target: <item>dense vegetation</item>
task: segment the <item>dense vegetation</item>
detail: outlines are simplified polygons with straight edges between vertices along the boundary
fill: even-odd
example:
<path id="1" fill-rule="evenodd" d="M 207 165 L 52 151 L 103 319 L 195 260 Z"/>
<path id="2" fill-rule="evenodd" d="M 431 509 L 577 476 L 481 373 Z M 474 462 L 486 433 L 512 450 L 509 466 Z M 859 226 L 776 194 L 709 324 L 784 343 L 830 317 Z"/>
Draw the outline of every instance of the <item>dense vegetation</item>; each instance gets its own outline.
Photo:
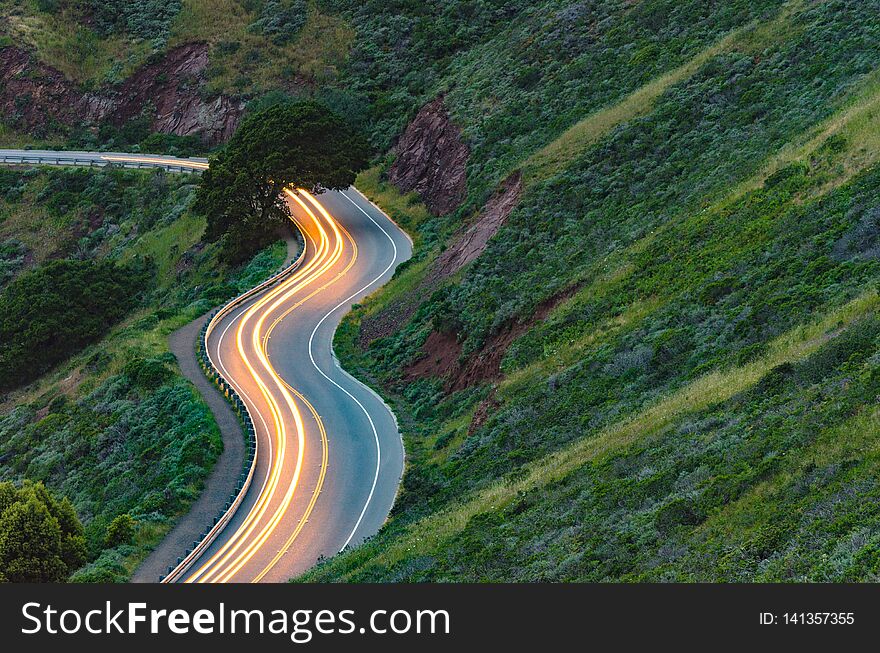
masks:
<path id="1" fill-rule="evenodd" d="M 370 107 L 367 117 L 376 147 L 386 150 L 419 105 L 443 92 L 472 149 L 468 175 L 474 198 L 481 202 L 513 164 L 597 108 L 612 104 L 652 79 L 690 60 L 721 36 L 756 19 L 769 20 L 782 0 L 740 1 L 706 3 L 653 0 L 632 3 L 625 0 L 574 2 L 523 2 L 507 0 L 409 2 L 329 0 L 328 6 L 349 16 L 359 33 L 348 65 L 339 78 L 354 116 L 363 115 L 363 107 Z"/>
<path id="2" fill-rule="evenodd" d="M 468 147 L 467 198 L 451 215 L 432 216 L 412 196 L 400 197 L 382 177 L 393 154 L 358 181 L 412 232 L 419 250 L 388 288 L 370 299 L 343 324 L 336 345 L 341 358 L 393 402 L 406 440 L 409 467 L 391 521 L 375 539 L 309 573 L 307 580 L 520 580 L 865 581 L 880 575 L 877 396 L 880 392 L 880 72 L 878 3 L 859 1 L 540 0 L 383 0 L 165 2 L 149 22 L 120 12 L 113 22 L 91 23 L 61 0 L 38 15 L 18 2 L 22 20 L 10 20 L 8 30 L 74 79 L 93 86 L 119 80 L 147 58 L 175 44 L 202 40 L 210 45 L 207 90 L 246 98 L 253 113 L 291 96 L 314 96 L 367 134 L 375 152 L 386 152 L 418 108 L 441 94 Z M 7 227 L 16 225 L 18 206 L 41 204 L 68 238 L 15 228 L 0 229 L 0 284 L 51 258 L 36 243 L 68 257 L 153 258 L 157 272 L 138 313 L 55 373 L 53 388 L 17 402 L 0 427 L 0 444 L 15 452 L 3 470 L 8 478 L 37 478 L 70 497 L 84 521 L 91 564 L 78 578 L 123 578 L 138 553 L 192 497 L 214 450 L 200 405 L 177 378 L 157 335 L 256 278 L 277 254 L 265 253 L 229 284 L 228 270 L 210 277 L 218 246 L 196 247 L 206 223 L 182 209 L 195 191 L 157 176 L 135 181 L 105 173 L 78 178 L 0 176 Z M 477 261 L 425 294 L 416 291 L 439 256 L 509 174 L 521 169 L 525 188 L 517 206 Z M 412 374 L 412 364 L 439 352 L 424 349 L 429 335 L 440 333 L 461 347 L 458 368 L 503 351 L 501 367 L 454 386 L 447 377 Z M 81 136 L 93 143 L 137 143 L 145 149 L 196 148 L 196 143 L 155 136 L 139 121 Z M 417 309 L 401 328 L 364 346 L 359 328 L 416 295 Z M 88 375 L 76 394 L 58 387 L 77 369 Z M 233 214 L 217 216 L 213 238 L 228 232 Z M 131 484 L 104 494 L 118 474 Z"/>
<path id="3" fill-rule="evenodd" d="M 66 580 L 85 560 L 86 549 L 82 526 L 70 501 L 65 498 L 59 501 L 42 483 L 27 482 L 18 488 L 11 483 L 0 483 L 0 582 L 58 582 Z"/>
<path id="4" fill-rule="evenodd" d="M 257 20 L 250 25 L 250 30 L 269 36 L 276 45 L 283 45 L 289 43 L 297 36 L 306 23 L 307 9 L 305 0 L 289 0 L 285 3 L 281 0 L 265 0 Z"/>
<path id="5" fill-rule="evenodd" d="M 56 364 L 99 338 L 113 325 L 125 316 L 137 304 L 137 296 L 145 281 L 143 272 L 105 262 L 64 260 L 52 262 L 35 270 L 23 273 L 3 290 L 0 299 L 0 389 L 9 389 L 36 378 Z"/>
<path id="6" fill-rule="evenodd" d="M 336 345 L 346 362 L 377 383 L 395 404 L 405 433 L 409 464 L 393 518 L 385 530 L 359 550 L 329 561 L 305 577 L 311 580 L 706 580 L 710 581 L 876 579 L 880 512 L 875 510 L 880 352 L 877 306 L 880 182 L 875 41 L 880 31 L 874 3 L 791 3 L 715 43 L 737 23 L 728 3 L 676 3 L 675 13 L 658 11 L 662 3 L 642 2 L 629 11 L 613 3 L 574 3 L 559 13 L 608 11 L 580 48 L 594 53 L 589 65 L 624 72 L 561 78 L 575 57 L 554 57 L 555 75 L 537 75 L 507 96 L 504 83 L 493 85 L 489 116 L 478 117 L 467 101 L 485 90 L 514 34 L 541 34 L 540 46 L 517 51 L 524 58 L 561 50 L 576 33 L 526 27 L 527 12 L 511 19 L 501 32 L 442 60 L 435 88 L 450 82 L 449 101 L 471 147 L 468 202 L 456 215 L 418 223 L 425 261 L 412 266 L 344 324 Z M 414 288 L 461 219 L 467 219 L 497 181 L 521 165 L 527 185 L 519 204 L 480 258 L 426 299 L 402 330 L 361 349 L 357 328 Z M 411 378 L 404 370 L 425 355 L 423 345 L 431 331 L 455 334 L 463 365 L 504 344 L 512 325 L 519 325 L 500 367 L 504 375 L 452 392 L 445 378 Z M 642 49 L 639 19 L 651 17 L 651 55 L 634 72 L 622 62 Z M 556 123 L 542 117 L 541 108 L 565 97 L 565 85 L 573 88 Z M 399 59 L 376 55 L 371 70 L 398 70 Z M 544 321 L 533 319 L 537 306 L 557 306 Z M 378 7 L 370 15 L 351 7 L 352 15 L 378 23 Z M 779 8 L 781 3 L 749 4 L 756 13 Z M 391 189 L 372 178 L 375 189 L 389 196 Z"/>
<path id="7" fill-rule="evenodd" d="M 222 445 L 209 411 L 193 388 L 182 379 L 167 344 L 167 334 L 217 304 L 260 281 L 283 260 L 285 248 L 280 242 L 265 250 L 243 269 L 218 265 L 216 247 L 200 243 L 205 221 L 187 210 L 195 195 L 195 178 L 120 170 L 0 170 L 0 242 L 8 243 L 10 280 L 1 296 L 12 308 L 4 312 L 15 342 L 23 331 L 52 325 L 71 340 L 53 340 L 30 352 L 26 372 L 32 358 L 47 362 L 53 346 L 64 346 L 66 360 L 57 360 L 38 380 L 10 391 L 3 398 L 0 419 L 0 480 L 41 482 L 72 505 L 81 520 L 82 557 L 64 569 L 63 578 L 78 568 L 73 577 L 77 581 L 123 581 L 195 498 Z M 71 347 L 100 311 L 105 320 L 95 321 L 94 340 Z M 10 314 L 10 310 L 34 312 L 32 321 Z M 88 304 L 91 314 L 69 316 Z M 38 514 L 39 528 L 52 530 Z M 4 345 L 3 357 L 15 353 Z"/>
<path id="8" fill-rule="evenodd" d="M 97 30 L 104 35 L 116 32 L 124 32 L 141 39 L 154 40 L 162 45 L 168 39 L 170 24 L 181 8 L 181 0 L 144 0 L 134 3 L 123 0 L 89 0 L 84 3 L 85 15 L 91 18 Z M 39 4 L 44 11 L 59 11 L 64 3 L 63 0 L 41 0 Z"/>
<path id="9" fill-rule="evenodd" d="M 336 115 L 316 102 L 280 102 L 252 113 L 245 119 L 225 148 L 211 159 L 210 169 L 203 172 L 194 207 L 206 216 L 207 224 L 205 236 L 208 241 L 220 241 L 224 259 L 235 264 L 245 260 L 277 238 L 277 230 L 289 221 L 290 214 L 287 199 L 282 191 L 286 188 L 303 188 L 311 190 L 347 188 L 353 183 L 357 172 L 366 166 L 368 150 L 362 138 Z"/>

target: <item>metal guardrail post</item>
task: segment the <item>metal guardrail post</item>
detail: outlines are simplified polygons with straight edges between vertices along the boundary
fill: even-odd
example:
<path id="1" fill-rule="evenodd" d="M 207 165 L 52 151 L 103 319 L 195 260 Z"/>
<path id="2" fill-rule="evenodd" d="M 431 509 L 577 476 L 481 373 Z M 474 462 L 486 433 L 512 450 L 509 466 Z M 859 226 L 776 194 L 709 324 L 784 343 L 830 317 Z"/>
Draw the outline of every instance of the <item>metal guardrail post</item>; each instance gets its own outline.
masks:
<path id="1" fill-rule="evenodd" d="M 227 302 L 224 306 L 214 312 L 200 331 L 198 345 L 198 357 L 207 363 L 208 368 L 203 367 L 206 376 L 222 390 L 233 410 L 240 418 L 243 424 L 246 443 L 245 469 L 246 479 L 237 483 L 235 490 L 203 538 L 195 543 L 169 572 L 158 580 L 163 583 L 174 582 L 184 575 L 204 552 L 219 536 L 234 516 L 249 488 L 256 470 L 256 456 L 257 444 L 254 422 L 249 410 L 228 381 L 221 375 L 211 359 L 207 344 L 210 335 L 217 323 L 242 302 L 272 286 L 299 268 L 307 252 L 304 245 L 302 251 L 297 259 L 262 283 Z M 300 232 L 304 244 L 306 236 Z"/>

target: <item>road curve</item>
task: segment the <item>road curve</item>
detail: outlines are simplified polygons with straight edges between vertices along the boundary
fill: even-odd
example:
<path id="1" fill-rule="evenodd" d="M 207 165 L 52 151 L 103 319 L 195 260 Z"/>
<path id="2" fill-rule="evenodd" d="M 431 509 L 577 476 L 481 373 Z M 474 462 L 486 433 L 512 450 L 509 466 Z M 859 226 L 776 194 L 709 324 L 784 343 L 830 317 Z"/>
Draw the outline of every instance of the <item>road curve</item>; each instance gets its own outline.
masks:
<path id="1" fill-rule="evenodd" d="M 303 190 L 286 193 L 292 215 L 306 242 L 300 266 L 281 282 L 242 303 L 216 323 L 207 340 L 207 350 L 211 361 L 244 401 L 254 421 L 257 443 L 255 473 L 239 508 L 221 533 L 177 580 L 185 582 L 281 582 L 310 568 L 321 556 L 329 557 L 377 532 L 391 509 L 403 470 L 404 453 L 396 420 L 388 407 L 376 394 L 341 369 L 332 352 L 332 339 L 339 322 L 352 305 L 390 280 L 396 266 L 411 256 L 412 244 L 404 232 L 354 188 L 313 195 Z M 203 161 L 150 156 L 147 164 L 142 156 L 113 153 L 115 165 L 163 167 L 172 170 L 205 166 Z M 69 166 L 64 155 L 106 163 L 107 153 L 48 153 L 40 153 L 44 164 Z M 13 163 L 6 156 L 36 153 L 0 150 L 0 162 Z M 237 477 L 241 469 L 228 470 Z"/>
<path id="2" fill-rule="evenodd" d="M 295 274 L 237 308 L 215 325 L 206 345 L 213 364 L 242 397 L 254 419 L 257 441 L 256 471 L 242 505 L 221 534 L 181 578 L 185 582 L 279 582 L 308 569 L 320 556 L 330 556 L 374 533 L 382 526 L 394 500 L 403 468 L 403 448 L 394 416 L 378 396 L 340 369 L 332 353 L 332 338 L 339 321 L 352 305 L 390 279 L 396 266 L 411 255 L 411 243 L 399 228 L 354 189 L 314 196 L 304 191 L 287 193 L 291 212 L 306 241 L 304 257 Z"/>

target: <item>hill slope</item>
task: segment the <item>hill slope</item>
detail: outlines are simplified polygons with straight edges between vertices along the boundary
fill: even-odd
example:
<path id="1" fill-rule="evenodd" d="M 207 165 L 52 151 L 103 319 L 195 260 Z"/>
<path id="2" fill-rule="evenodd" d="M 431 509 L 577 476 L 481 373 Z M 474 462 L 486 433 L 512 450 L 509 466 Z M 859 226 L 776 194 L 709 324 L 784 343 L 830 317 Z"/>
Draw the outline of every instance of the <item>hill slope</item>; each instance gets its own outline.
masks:
<path id="1" fill-rule="evenodd" d="M 702 3 L 546 3 L 509 16 L 501 28 L 445 61 L 436 84 L 455 130 L 435 128 L 437 110 L 422 112 L 396 145 L 397 158 L 432 149 L 428 133 L 460 135 L 467 157 L 464 199 L 457 210 L 433 217 L 431 183 L 401 185 L 394 167 L 365 176 L 362 184 L 416 233 L 423 255 L 349 321 L 336 343 L 345 360 L 393 398 L 406 433 L 409 465 L 393 518 L 383 532 L 359 550 L 337 557 L 306 576 L 308 580 L 870 580 L 878 573 L 876 500 L 880 326 L 877 320 L 880 231 L 877 50 L 872 45 L 880 32 L 876 3 L 842 1 L 724 4 Z M 388 180 L 421 193 L 430 210 L 418 209 L 417 198 L 398 196 Z M 353 20 L 381 21 L 379 8 L 349 10 Z M 570 21 L 569 29 L 555 29 L 549 16 Z M 516 69 L 522 58 L 534 62 L 531 73 Z"/>
<path id="2" fill-rule="evenodd" d="M 205 221 L 186 210 L 194 190 L 193 177 L 115 170 L 23 170 L 0 168 L 0 305 L 5 313 L 0 334 L 3 353 L 0 374 L 0 481 L 42 481 L 56 493 L 70 499 L 84 525 L 90 564 L 73 576 L 78 580 L 123 581 L 196 498 L 222 447 L 213 417 L 195 389 L 183 378 L 168 345 L 168 334 L 231 296 L 256 284 L 285 259 L 283 243 L 262 253 L 244 269 L 230 270 L 217 264 L 215 247 L 199 244 Z M 134 518 L 131 536 L 120 540 L 109 537 L 115 518 Z"/>
<path id="3" fill-rule="evenodd" d="M 877 448 L 880 345 L 877 284 L 880 277 L 880 97 L 879 4 L 874 0 L 671 1 L 516 0 L 156 2 L 148 21 L 137 11 L 107 23 L 92 2 L 4 4 L 6 59 L 31 63 L 0 90 L 0 100 L 16 107 L 6 89 L 52 90 L 95 108 L 101 119 L 31 124 L 25 107 L 5 114 L 0 140 L 20 143 L 39 138 L 81 143 L 193 148 L 212 144 L 212 125 L 234 124 L 249 102 L 271 101 L 278 93 L 318 96 L 367 132 L 380 159 L 357 183 L 413 234 L 417 255 L 342 325 L 336 345 L 341 359 L 394 403 L 406 441 L 409 463 L 393 518 L 374 540 L 313 570 L 305 580 L 872 580 L 878 572 Z M 126 83 L 146 79 L 163 101 L 144 116 L 120 109 Z M 9 242 L 0 274 L 13 275 L 27 255 Z M 208 120 L 166 121 L 181 106 Z M 172 64 L 179 52 L 192 52 L 178 77 Z"/>

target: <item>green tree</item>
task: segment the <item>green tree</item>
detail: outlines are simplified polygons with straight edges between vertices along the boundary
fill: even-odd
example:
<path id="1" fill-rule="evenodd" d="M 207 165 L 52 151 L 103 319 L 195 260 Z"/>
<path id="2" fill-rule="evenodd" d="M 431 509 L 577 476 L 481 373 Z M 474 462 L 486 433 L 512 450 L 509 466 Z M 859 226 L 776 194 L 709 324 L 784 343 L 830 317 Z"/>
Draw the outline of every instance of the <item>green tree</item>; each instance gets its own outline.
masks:
<path id="1" fill-rule="evenodd" d="M 18 496 L 18 492 L 13 484 L 9 482 L 2 482 L 0 485 L 0 516 L 4 513 L 6 509 L 16 502 Z"/>
<path id="2" fill-rule="evenodd" d="M 232 263 L 242 261 L 276 238 L 277 229 L 289 218 L 289 209 L 281 193 L 286 187 L 302 187 L 315 191 L 346 188 L 353 183 L 357 172 L 366 165 L 368 152 L 364 139 L 353 131 L 342 119 L 321 104 L 308 102 L 283 102 L 252 113 L 242 123 L 224 150 L 212 158 L 210 168 L 203 174 L 195 203 L 195 209 L 207 216 L 206 241 L 222 240 L 223 258 Z"/>
<path id="3" fill-rule="evenodd" d="M 40 503 L 35 496 L 24 502 L 18 501 L 5 511 L 0 521 L 0 566 L 10 582 L 58 582 L 66 579 L 68 568 L 61 556 L 62 538 L 61 530 L 57 520 L 52 517 L 44 504 Z"/>
<path id="4" fill-rule="evenodd" d="M 0 483 L 0 580 L 11 582 L 59 582 L 65 580 L 73 571 L 84 563 L 86 558 L 86 548 L 82 526 L 70 502 L 66 497 L 59 501 L 40 483 L 25 482 L 24 486 L 17 490 L 12 483 Z"/>
<path id="5" fill-rule="evenodd" d="M 112 548 L 124 544 L 129 544 L 134 536 L 134 528 L 136 524 L 135 520 L 128 514 L 124 513 L 116 517 L 107 528 L 105 540 L 105 544 L 107 548 Z"/>

